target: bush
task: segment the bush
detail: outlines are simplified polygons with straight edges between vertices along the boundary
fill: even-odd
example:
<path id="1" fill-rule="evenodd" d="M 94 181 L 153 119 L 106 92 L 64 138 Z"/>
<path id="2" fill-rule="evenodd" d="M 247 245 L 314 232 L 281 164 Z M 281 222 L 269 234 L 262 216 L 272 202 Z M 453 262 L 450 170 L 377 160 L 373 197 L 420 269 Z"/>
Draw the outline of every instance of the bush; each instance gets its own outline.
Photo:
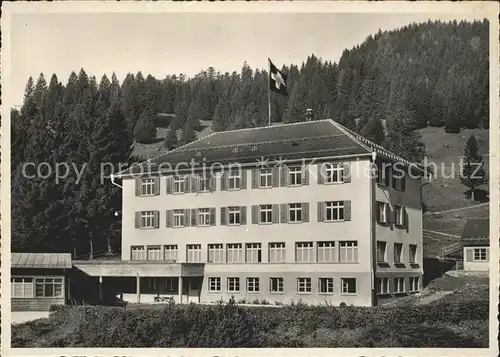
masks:
<path id="1" fill-rule="evenodd" d="M 235 347 L 450 347 L 488 347 L 488 301 L 469 301 L 458 303 L 437 303 L 404 307 L 393 307 L 309 306 L 299 303 L 278 308 L 270 306 L 250 307 L 238 306 L 233 298 L 228 302 L 211 306 L 191 304 L 187 306 L 179 306 L 170 301 L 163 309 L 140 309 L 128 310 L 117 307 L 85 306 L 55 306 L 51 308 L 49 318 L 12 327 L 12 346 L 19 347 L 178 347 L 230 348 Z"/>

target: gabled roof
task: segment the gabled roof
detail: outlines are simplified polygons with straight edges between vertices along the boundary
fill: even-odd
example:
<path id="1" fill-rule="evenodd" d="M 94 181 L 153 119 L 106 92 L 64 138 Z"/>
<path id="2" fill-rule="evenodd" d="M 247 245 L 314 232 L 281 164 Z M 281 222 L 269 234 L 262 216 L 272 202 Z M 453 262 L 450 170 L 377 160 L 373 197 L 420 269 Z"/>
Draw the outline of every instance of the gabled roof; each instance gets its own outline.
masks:
<path id="1" fill-rule="evenodd" d="M 463 230 L 461 238 L 464 239 L 472 239 L 485 238 L 489 238 L 489 218 L 481 218 L 479 219 L 468 219 Z"/>
<path id="2" fill-rule="evenodd" d="M 190 169 L 192 160 L 196 163 L 195 168 L 216 163 L 224 165 L 233 164 L 258 164 L 258 160 L 265 158 L 270 162 L 277 161 L 284 162 L 303 159 L 368 156 L 374 152 L 387 159 L 420 169 L 415 165 L 395 154 L 368 140 L 330 119 L 314 121 L 218 132 L 212 134 L 159 156 L 141 164 L 136 165 L 115 175 L 119 177 L 141 173 L 145 174 L 171 171 L 179 164 L 184 165 L 178 169 Z"/>
<path id="3" fill-rule="evenodd" d="M 30 268 L 63 269 L 68 269 L 72 268 L 71 253 L 11 253 L 11 268 Z"/>

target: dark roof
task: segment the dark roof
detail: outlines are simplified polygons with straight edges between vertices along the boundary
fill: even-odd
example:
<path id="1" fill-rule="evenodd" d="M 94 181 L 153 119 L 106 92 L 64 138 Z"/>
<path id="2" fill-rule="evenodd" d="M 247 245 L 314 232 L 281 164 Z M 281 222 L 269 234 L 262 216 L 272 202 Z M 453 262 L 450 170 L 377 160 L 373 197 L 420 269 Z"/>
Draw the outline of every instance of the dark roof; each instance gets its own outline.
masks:
<path id="1" fill-rule="evenodd" d="M 231 164 L 257 164 L 257 160 L 264 157 L 271 162 L 277 160 L 285 161 L 292 160 L 310 159 L 324 157 L 337 157 L 369 155 L 373 152 L 389 159 L 411 165 L 411 163 L 362 137 L 330 119 L 314 121 L 218 132 L 205 137 L 149 160 L 150 161 L 132 167 L 115 175 L 117 177 L 142 173 L 168 172 L 175 168 L 177 164 L 196 162 L 198 166 L 219 163 L 226 165 Z M 178 168 L 190 169 L 189 165 Z"/>
<path id="2" fill-rule="evenodd" d="M 67 253 L 11 253 L 11 268 L 35 268 L 58 269 L 68 269 L 72 268 L 71 254 Z"/>
<path id="3" fill-rule="evenodd" d="M 466 223 L 461 236 L 463 239 L 480 238 L 489 238 L 489 218 L 482 218 L 480 219 L 468 219 Z"/>

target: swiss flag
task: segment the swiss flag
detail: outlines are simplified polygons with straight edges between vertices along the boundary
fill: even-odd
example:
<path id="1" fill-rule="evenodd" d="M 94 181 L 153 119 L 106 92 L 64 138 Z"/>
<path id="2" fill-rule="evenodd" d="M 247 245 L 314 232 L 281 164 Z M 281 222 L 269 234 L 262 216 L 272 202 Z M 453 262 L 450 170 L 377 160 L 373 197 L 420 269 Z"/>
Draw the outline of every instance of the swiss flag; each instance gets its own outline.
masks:
<path id="1" fill-rule="evenodd" d="M 287 75 L 283 73 L 279 70 L 277 68 L 272 62 L 269 58 L 269 80 L 270 90 L 277 93 L 287 96 L 288 95 L 286 82 L 287 78 Z"/>

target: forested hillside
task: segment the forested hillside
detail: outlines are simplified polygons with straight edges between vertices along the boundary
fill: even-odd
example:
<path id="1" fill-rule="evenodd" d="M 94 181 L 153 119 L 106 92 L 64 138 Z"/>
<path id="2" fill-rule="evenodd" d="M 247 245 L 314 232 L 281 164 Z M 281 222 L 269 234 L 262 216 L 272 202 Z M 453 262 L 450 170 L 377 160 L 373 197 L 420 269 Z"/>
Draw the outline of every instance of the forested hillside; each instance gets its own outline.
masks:
<path id="1" fill-rule="evenodd" d="M 102 163 L 112 163 L 118 172 L 117 164 L 133 162 L 132 149 L 138 143 L 155 142 L 157 127 L 167 127 L 165 147 L 170 149 L 196 139 L 201 120 L 212 120 L 212 130 L 217 131 L 266 125 L 268 105 L 268 72 L 264 69 L 253 69 L 244 62 L 241 72 L 221 73 L 211 67 L 189 79 L 181 74 L 158 78 L 142 72 L 128 74 L 121 84 L 113 73 L 98 80 L 83 70 L 71 74 L 64 85 L 55 75 L 28 80 L 22 108 L 11 112 L 12 134 L 12 251 L 42 251 L 88 253 L 90 239 L 96 251 L 107 250 L 108 237 L 114 249 L 119 248 L 120 224 L 121 191 L 100 175 Z M 313 108 L 315 118 L 331 118 L 412 160 L 420 161 L 425 153 L 425 147 L 416 129 L 434 125 L 449 133 L 458 133 L 463 128 L 488 128 L 488 22 L 452 23 L 432 22 L 411 25 L 394 31 L 377 33 L 355 48 L 345 50 L 338 63 L 311 55 L 301 63 L 280 68 L 287 76 L 288 97 L 272 93 L 272 120 L 276 122 L 294 122 L 303 120 L 304 109 Z M 57 180 L 54 171 L 57 163 L 68 163 L 67 177 Z M 382 119 L 387 122 L 387 134 L 383 130 Z M 174 118 L 158 115 L 162 113 L 175 114 Z M 25 168 L 24 163 L 35 164 Z M 37 176 L 32 179 L 25 174 Z"/>

